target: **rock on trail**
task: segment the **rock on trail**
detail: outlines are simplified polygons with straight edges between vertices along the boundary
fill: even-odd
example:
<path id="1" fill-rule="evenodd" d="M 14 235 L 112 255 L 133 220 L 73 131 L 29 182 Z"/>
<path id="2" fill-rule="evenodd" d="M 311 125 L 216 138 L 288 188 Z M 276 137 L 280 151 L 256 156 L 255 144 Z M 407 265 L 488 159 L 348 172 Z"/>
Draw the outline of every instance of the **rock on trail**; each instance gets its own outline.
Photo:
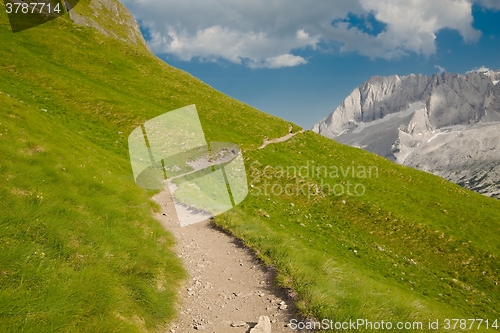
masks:
<path id="1" fill-rule="evenodd" d="M 269 317 L 265 316 L 261 316 L 260 318 L 259 316 L 259 321 L 255 327 L 250 330 L 250 333 L 271 333 L 271 325 Z"/>

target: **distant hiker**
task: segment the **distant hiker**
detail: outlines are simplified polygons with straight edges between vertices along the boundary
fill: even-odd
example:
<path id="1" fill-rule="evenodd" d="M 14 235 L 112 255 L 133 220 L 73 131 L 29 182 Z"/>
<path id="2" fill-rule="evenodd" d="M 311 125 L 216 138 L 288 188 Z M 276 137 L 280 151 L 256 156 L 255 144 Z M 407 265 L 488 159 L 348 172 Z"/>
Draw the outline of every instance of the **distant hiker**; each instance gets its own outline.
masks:
<path id="1" fill-rule="evenodd" d="M 289 132 L 290 134 L 293 133 L 293 127 L 290 123 L 289 125 Z"/>

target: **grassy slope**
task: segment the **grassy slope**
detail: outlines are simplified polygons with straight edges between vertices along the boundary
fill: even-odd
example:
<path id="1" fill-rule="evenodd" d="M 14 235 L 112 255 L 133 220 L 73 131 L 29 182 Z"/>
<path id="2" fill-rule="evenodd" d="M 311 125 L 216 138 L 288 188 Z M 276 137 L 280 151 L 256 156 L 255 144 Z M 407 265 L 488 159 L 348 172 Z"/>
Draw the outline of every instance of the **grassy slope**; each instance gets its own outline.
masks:
<path id="1" fill-rule="evenodd" d="M 500 292 L 494 282 L 500 280 L 498 259 L 500 202 L 459 188 L 431 175 L 401 167 L 366 152 L 340 145 L 311 133 L 304 133 L 287 142 L 256 150 L 265 136 L 272 138 L 287 134 L 287 122 L 265 114 L 221 94 L 194 78 L 165 64 L 139 47 L 106 37 L 89 28 L 77 27 L 64 18 L 18 34 L 11 34 L 5 16 L 0 16 L 0 78 L 1 132 L 0 141 L 2 185 L 1 200 L 5 206 L 1 216 L 0 322 L 4 331 L 52 331 L 56 328 L 86 331 L 132 331 L 143 326 L 152 329 L 172 315 L 172 295 L 183 272 L 168 250 L 172 240 L 149 216 L 150 207 L 146 194 L 135 186 L 127 162 L 126 139 L 129 132 L 143 121 L 172 109 L 196 103 L 208 141 L 234 141 L 243 147 L 250 178 L 254 185 L 252 192 L 240 207 L 217 218 L 216 222 L 228 229 L 256 250 L 269 263 L 280 269 L 279 282 L 298 291 L 298 306 L 306 314 L 321 318 L 342 319 L 363 317 L 372 319 L 419 320 L 448 316 L 498 318 Z M 365 179 L 337 178 L 324 179 L 332 184 L 350 181 L 366 185 L 366 195 L 359 197 L 338 197 L 320 192 L 315 196 L 257 195 L 265 180 L 271 184 L 293 183 L 295 179 L 278 178 L 264 179 L 258 175 L 264 166 L 302 166 L 314 160 L 318 166 L 378 166 L 379 176 Z M 321 180 L 317 177 L 304 177 L 312 187 Z M 87 1 L 82 1 L 80 9 L 85 13 Z"/>
<path id="2" fill-rule="evenodd" d="M 298 305 L 304 313 L 315 317 L 341 320 L 363 318 L 374 320 L 404 320 L 428 322 L 432 318 L 487 318 L 491 320 L 499 317 L 500 291 L 495 283 L 500 277 L 498 257 L 500 250 L 499 231 L 500 202 L 463 189 L 433 175 L 403 167 L 361 150 L 340 145 L 309 132 L 283 144 L 271 145 L 264 150 L 247 152 L 250 180 L 254 185 L 251 194 L 237 210 L 226 213 L 217 220 L 220 225 L 228 229 L 258 251 L 265 261 L 276 266 L 280 272 L 279 280 L 284 287 L 293 287 L 299 294 Z M 378 174 L 363 178 L 359 174 L 335 177 L 313 177 L 309 167 L 309 176 L 293 178 L 293 169 L 280 175 L 280 167 L 307 165 L 308 161 L 318 166 L 363 167 L 377 166 Z M 344 183 L 363 184 L 367 190 L 363 196 L 337 196 L 325 186 L 321 190 L 321 181 L 331 185 Z M 298 180 L 301 186 L 308 184 L 303 195 L 275 195 L 281 191 L 273 184 L 292 185 Z"/>
<path id="3" fill-rule="evenodd" d="M 174 300 L 179 281 L 186 275 L 171 251 L 173 240 L 150 215 L 152 206 L 146 193 L 134 184 L 130 168 L 126 144 L 128 134 L 135 126 L 157 115 L 184 105 L 196 104 L 203 117 L 208 139 L 212 141 L 236 141 L 245 146 L 256 146 L 262 141 L 264 134 L 278 136 L 286 133 L 288 124 L 220 94 L 191 76 L 165 64 L 141 47 L 104 36 L 92 29 L 73 25 L 67 17 L 15 34 L 11 32 L 1 4 L 0 9 L 0 128 L 0 171 L 2 178 L 0 189 L 0 331 L 5 332 L 46 332 L 61 331 L 106 332 L 155 330 L 171 319 L 174 313 Z M 84 13 L 90 11 L 85 6 L 88 1 L 82 1 L 77 8 Z M 261 135 L 250 136 L 258 127 L 262 126 Z M 211 126 L 213 119 L 217 119 L 218 126 Z M 250 121 L 256 117 L 260 121 L 256 124 Z M 224 117 L 232 112 L 236 117 Z"/>
<path id="4" fill-rule="evenodd" d="M 85 332 L 140 331 L 144 328 L 151 329 L 161 324 L 174 314 L 173 304 L 176 286 L 185 273 L 170 250 L 174 240 L 151 217 L 147 196 L 126 179 L 129 173 L 126 160 L 74 134 L 56 121 L 51 121 L 38 110 L 1 93 L 0 141 L 2 185 L 0 189 L 1 204 L 0 235 L 0 325 L 2 332 L 43 332 L 64 331 Z"/>

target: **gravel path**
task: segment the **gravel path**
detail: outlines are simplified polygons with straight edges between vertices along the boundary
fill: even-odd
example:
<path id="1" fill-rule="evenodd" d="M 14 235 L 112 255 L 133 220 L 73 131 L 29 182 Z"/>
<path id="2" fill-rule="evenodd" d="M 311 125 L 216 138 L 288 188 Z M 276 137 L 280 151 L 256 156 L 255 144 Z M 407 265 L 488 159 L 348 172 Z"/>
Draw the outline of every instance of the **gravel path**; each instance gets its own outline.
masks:
<path id="1" fill-rule="evenodd" d="M 268 316 L 271 321 L 273 333 L 288 332 L 297 332 L 286 326 L 292 318 L 297 318 L 293 305 L 285 291 L 274 288 L 272 284 L 273 277 L 271 272 L 262 268 L 261 264 L 248 249 L 240 245 L 238 240 L 217 229 L 212 223 L 206 221 L 181 228 L 176 219 L 175 209 L 168 192 L 164 191 L 152 198 L 161 206 L 161 211 L 155 216 L 167 230 L 173 233 L 177 241 L 176 253 L 183 261 L 189 276 L 184 286 L 180 289 L 178 318 L 174 321 L 167 332 L 175 333 L 206 332 L 229 333 L 250 332 L 251 328 L 256 325 L 260 315 Z"/>
<path id="2" fill-rule="evenodd" d="M 301 130 L 298 132 L 294 133 L 290 132 L 290 133 L 282 137 L 277 138 L 269 140 L 266 139 L 265 138 L 263 144 L 257 149 L 262 149 L 266 147 L 269 144 L 284 142 L 288 140 L 294 136 L 298 134 L 302 133 L 306 130 Z"/>

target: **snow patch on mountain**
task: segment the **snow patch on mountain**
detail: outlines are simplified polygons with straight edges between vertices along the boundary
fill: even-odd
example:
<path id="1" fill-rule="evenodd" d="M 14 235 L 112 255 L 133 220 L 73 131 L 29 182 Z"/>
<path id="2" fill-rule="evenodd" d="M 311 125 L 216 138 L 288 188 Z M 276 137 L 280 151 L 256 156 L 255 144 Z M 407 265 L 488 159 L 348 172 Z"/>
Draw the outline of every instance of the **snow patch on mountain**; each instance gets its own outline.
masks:
<path id="1" fill-rule="evenodd" d="M 368 150 L 401 164 L 428 171 L 468 188 L 490 196 L 500 197 L 500 84 L 500 71 L 486 71 L 482 72 L 469 72 L 465 75 L 449 73 L 436 74 L 432 76 L 417 75 L 381 77 L 373 77 L 358 87 L 329 115 L 314 126 L 312 130 L 342 143 Z"/>

